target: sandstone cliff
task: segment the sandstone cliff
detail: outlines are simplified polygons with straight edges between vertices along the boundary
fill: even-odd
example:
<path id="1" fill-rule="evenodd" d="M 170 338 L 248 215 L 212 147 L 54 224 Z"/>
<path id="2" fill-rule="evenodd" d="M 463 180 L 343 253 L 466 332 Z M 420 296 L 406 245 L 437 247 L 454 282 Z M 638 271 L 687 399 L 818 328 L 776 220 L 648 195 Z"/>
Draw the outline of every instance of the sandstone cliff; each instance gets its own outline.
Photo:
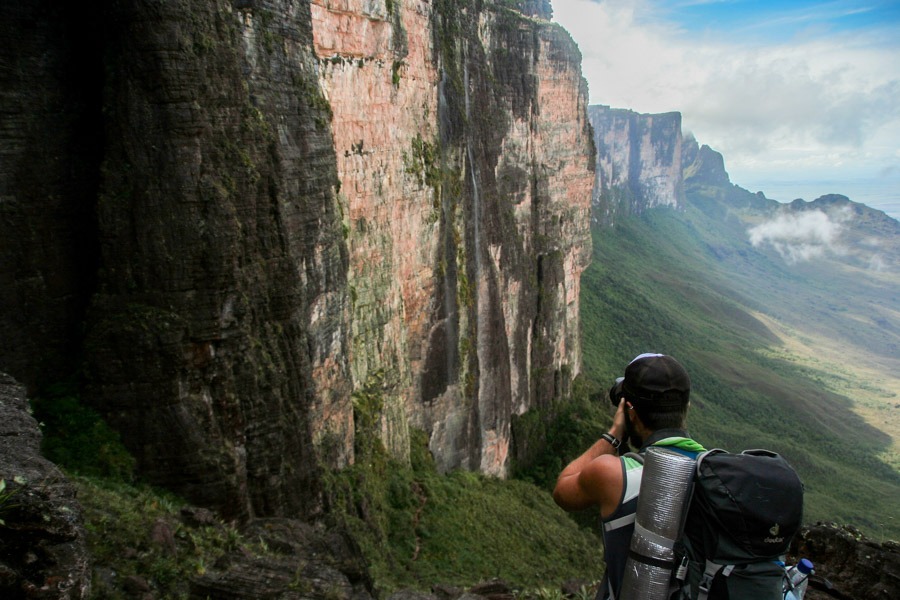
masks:
<path id="1" fill-rule="evenodd" d="M 594 105 L 588 109 L 594 132 L 594 140 L 597 150 L 597 165 L 593 190 L 592 219 L 595 224 L 611 224 L 619 217 L 638 213 L 657 206 L 680 206 L 684 201 L 682 170 L 682 138 L 680 113 L 642 114 L 629 110 Z"/>
<path id="2" fill-rule="evenodd" d="M 0 132 L 0 216 L 4 229 L 0 275 L 0 329 L 6 340 L 0 365 L 35 389 L 75 369 L 84 374 L 84 398 L 118 428 L 146 478 L 232 516 L 314 515 L 321 508 L 317 482 L 320 465 L 339 467 L 353 461 L 354 398 L 378 396 L 374 409 L 386 444 L 396 457 L 407 453 L 409 427 L 425 429 L 439 465 L 504 475 L 510 463 L 511 416 L 563 396 L 581 366 L 578 321 L 579 278 L 590 257 L 588 217 L 593 162 L 579 52 L 565 31 L 547 21 L 548 2 L 489 3 L 411 0 L 212 0 L 208 2 L 120 0 L 68 8 L 45 0 L 0 8 L 5 44 L 0 75 L 4 127 Z"/>
<path id="3" fill-rule="evenodd" d="M 315 49 L 320 61 L 319 79 L 333 112 L 333 131 L 350 254 L 349 284 L 352 300 L 352 375 L 356 389 L 370 381 L 384 390 L 384 435 L 395 455 L 408 446 L 405 428 L 412 424 L 430 432 L 432 448 L 442 468 L 463 467 L 503 475 L 509 462 L 510 416 L 565 393 L 566 380 L 578 371 L 580 362 L 577 322 L 578 278 L 588 259 L 586 219 L 590 189 L 589 144 L 578 52 L 561 28 L 502 8 L 459 10 L 457 2 L 366 3 L 313 1 L 312 6 Z"/>

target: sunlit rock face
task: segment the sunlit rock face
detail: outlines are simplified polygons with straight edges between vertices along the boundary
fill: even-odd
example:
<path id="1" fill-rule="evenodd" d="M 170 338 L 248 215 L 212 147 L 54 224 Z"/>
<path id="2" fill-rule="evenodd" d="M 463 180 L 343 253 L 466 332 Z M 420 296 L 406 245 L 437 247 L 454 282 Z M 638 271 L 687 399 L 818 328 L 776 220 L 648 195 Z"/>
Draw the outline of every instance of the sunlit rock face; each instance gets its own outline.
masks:
<path id="1" fill-rule="evenodd" d="M 594 162 L 579 51 L 567 33 L 550 21 L 547 1 L 464 3 L 446 0 L 221 0 L 210 2 L 128 0 L 61 9 L 49 1 L 0 8 L 7 44 L 1 101 L 10 126 L 0 129 L 0 216 L 17 237 L 0 247 L 4 336 L 16 343 L 0 350 L 0 365 L 34 388 L 75 371 L 84 382 L 81 399 L 104 415 L 137 459 L 144 479 L 232 517 L 315 515 L 322 511 L 321 470 L 354 463 L 355 399 L 372 398 L 382 440 L 395 458 L 408 457 L 411 428 L 423 430 L 441 469 L 464 468 L 504 476 L 512 458 L 510 423 L 514 416 L 565 395 L 581 364 L 578 315 L 579 278 L 590 257 L 589 214 Z"/>
<path id="2" fill-rule="evenodd" d="M 681 114 L 676 112 L 660 114 L 642 114 L 626 109 L 612 109 L 606 106 L 590 106 L 589 111 L 597 153 L 596 179 L 593 192 L 593 223 L 611 224 L 619 217 L 638 213 L 657 206 L 680 206 L 685 202 L 682 169 L 682 147 Z"/>
<path id="3" fill-rule="evenodd" d="M 377 2 L 312 0 L 313 34 L 323 92 L 333 111 L 332 124 L 350 256 L 349 283 L 352 301 L 351 369 L 355 388 L 373 384 L 384 390 L 383 437 L 395 456 L 408 452 L 408 426 L 426 429 L 439 465 L 446 469 L 461 467 L 503 476 L 510 462 L 510 417 L 562 394 L 581 364 L 578 331 L 578 283 L 589 258 L 587 220 L 592 176 L 584 87 L 580 74 L 580 56 L 568 36 L 556 26 L 505 8 L 461 9 L 453 2 Z"/>

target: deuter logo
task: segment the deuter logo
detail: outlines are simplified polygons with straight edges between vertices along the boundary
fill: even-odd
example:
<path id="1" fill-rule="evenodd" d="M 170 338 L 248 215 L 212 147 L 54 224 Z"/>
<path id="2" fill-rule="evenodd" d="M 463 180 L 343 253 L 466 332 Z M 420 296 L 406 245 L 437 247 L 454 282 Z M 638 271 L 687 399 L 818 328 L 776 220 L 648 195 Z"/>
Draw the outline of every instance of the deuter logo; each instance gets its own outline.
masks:
<path id="1" fill-rule="evenodd" d="M 771 536 L 764 539 L 765 542 L 771 544 L 780 544 L 784 542 L 784 536 L 778 536 L 780 530 L 780 526 L 777 522 L 768 530 Z"/>

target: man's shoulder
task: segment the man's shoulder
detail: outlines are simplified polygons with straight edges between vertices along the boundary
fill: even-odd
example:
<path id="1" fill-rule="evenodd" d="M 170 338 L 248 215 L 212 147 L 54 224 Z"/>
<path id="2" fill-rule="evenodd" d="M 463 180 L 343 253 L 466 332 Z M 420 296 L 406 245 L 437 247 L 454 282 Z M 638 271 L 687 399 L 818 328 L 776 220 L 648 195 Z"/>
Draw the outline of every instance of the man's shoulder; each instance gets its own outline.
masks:
<path id="1" fill-rule="evenodd" d="M 622 467 L 622 458 L 614 454 L 608 454 L 599 456 L 593 459 L 586 469 L 583 471 L 583 475 L 599 481 L 607 481 L 621 478 L 623 470 Z"/>
<path id="2" fill-rule="evenodd" d="M 626 471 L 629 471 L 643 468 L 643 461 L 641 456 L 633 453 L 629 453 L 619 458 L 620 459 Z"/>

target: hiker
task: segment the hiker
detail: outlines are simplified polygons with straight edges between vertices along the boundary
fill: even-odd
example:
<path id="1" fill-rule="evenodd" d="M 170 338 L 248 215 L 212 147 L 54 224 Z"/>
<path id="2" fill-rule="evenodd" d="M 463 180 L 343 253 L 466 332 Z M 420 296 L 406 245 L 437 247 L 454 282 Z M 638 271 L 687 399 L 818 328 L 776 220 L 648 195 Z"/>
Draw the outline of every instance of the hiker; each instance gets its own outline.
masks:
<path id="1" fill-rule="evenodd" d="M 662 446 L 693 458 L 705 449 L 690 438 L 685 428 L 690 389 L 690 379 L 685 369 L 671 356 L 659 354 L 641 354 L 628 363 L 623 378 L 618 378 L 609 392 L 609 398 L 617 408 L 611 429 L 587 450 L 563 469 L 558 478 L 553 495 L 557 505 L 568 511 L 577 511 L 597 506 L 600 511 L 605 552 L 606 573 L 597 595 L 597 599 L 614 599 L 619 596 L 632 535 L 643 467 L 640 462 L 627 456 L 619 457 L 619 448 L 626 442 L 643 453 L 649 446 Z"/>

